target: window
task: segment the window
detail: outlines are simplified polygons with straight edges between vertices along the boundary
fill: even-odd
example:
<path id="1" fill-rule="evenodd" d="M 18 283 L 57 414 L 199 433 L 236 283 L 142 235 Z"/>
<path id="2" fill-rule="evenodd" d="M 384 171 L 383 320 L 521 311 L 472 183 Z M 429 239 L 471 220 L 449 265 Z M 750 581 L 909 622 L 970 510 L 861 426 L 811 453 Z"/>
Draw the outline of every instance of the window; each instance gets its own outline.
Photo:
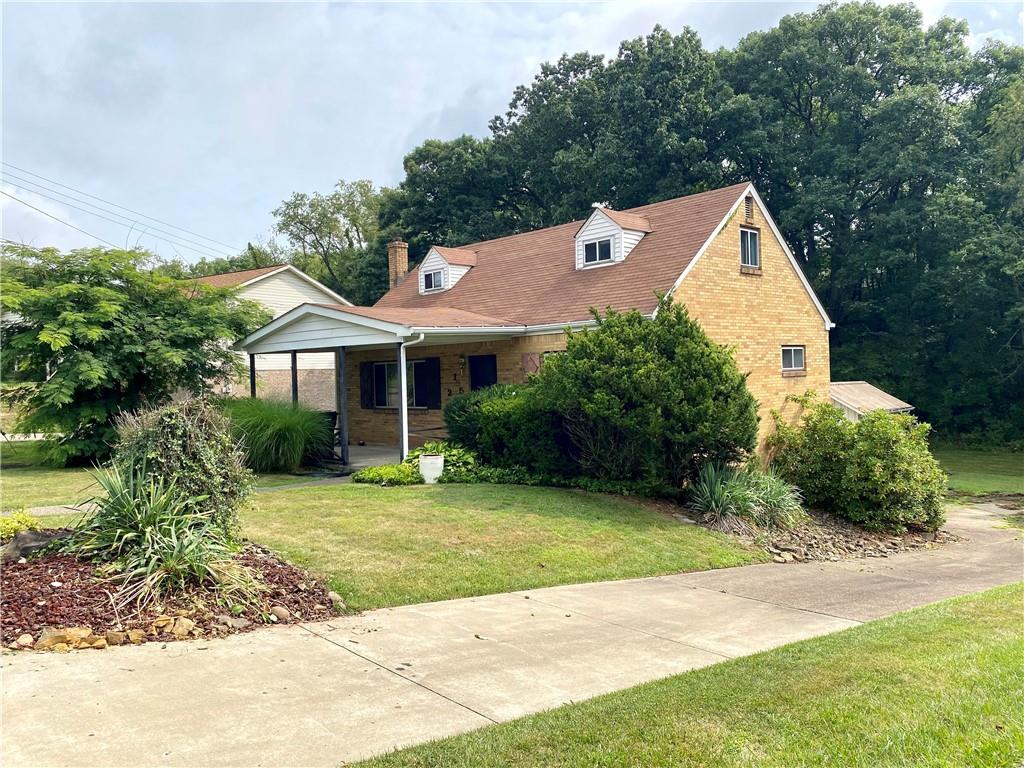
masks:
<path id="1" fill-rule="evenodd" d="M 397 408 L 399 404 L 399 385 L 398 366 L 397 362 L 373 363 L 373 406 L 377 408 Z M 406 382 L 407 402 L 409 407 L 428 407 L 425 388 L 416 386 L 417 373 L 424 374 L 425 359 L 406 362 Z"/>
<path id="2" fill-rule="evenodd" d="M 747 267 L 756 269 L 760 269 L 759 240 L 759 233 L 757 230 L 741 229 L 740 234 L 741 256 L 741 267 Z"/>
<path id="3" fill-rule="evenodd" d="M 611 239 L 604 239 L 586 243 L 584 246 L 584 264 L 593 264 L 611 261 L 612 257 L 612 243 Z"/>
<path id="4" fill-rule="evenodd" d="M 424 274 L 423 278 L 425 291 L 442 289 L 444 287 L 442 270 L 435 270 Z"/>
<path id="5" fill-rule="evenodd" d="M 804 346 L 782 346 L 782 371 L 801 371 L 805 370 L 805 350 Z"/>

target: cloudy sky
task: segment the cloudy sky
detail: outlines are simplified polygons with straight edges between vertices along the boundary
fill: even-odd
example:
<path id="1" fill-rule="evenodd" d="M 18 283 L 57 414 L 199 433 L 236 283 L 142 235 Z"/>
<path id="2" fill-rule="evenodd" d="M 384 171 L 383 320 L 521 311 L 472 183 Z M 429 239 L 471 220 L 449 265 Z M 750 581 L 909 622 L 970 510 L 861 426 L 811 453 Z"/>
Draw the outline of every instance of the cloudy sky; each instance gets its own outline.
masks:
<path id="1" fill-rule="evenodd" d="M 747 32 L 772 26 L 783 14 L 812 9 L 815 3 L 773 2 L 601 2 L 597 3 L 260 3 L 66 4 L 5 2 L 2 9 L 2 237 L 18 241 L 69 248 L 98 243 L 94 237 L 120 246 L 138 243 L 166 257 L 223 254 L 270 234 L 272 209 L 293 191 L 326 191 L 339 179 L 369 178 L 381 186 L 400 181 L 402 155 L 425 139 L 485 134 L 488 120 L 506 106 L 514 86 L 530 80 L 542 62 L 579 49 L 613 55 L 622 39 L 644 35 L 658 22 L 675 32 L 688 24 L 698 31 L 707 47 L 731 46 Z M 950 2 L 921 0 L 926 24 L 945 14 L 969 20 L 974 48 L 988 37 L 1022 43 L 1022 2 Z M 141 219 L 124 208 L 162 220 Z"/>

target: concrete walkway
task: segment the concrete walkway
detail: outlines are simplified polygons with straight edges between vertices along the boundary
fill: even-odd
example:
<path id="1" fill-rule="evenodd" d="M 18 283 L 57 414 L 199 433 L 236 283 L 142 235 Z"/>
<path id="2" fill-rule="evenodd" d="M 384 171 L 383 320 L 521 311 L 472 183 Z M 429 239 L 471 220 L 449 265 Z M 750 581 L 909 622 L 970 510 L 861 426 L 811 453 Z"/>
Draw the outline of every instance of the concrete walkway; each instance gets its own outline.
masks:
<path id="1" fill-rule="evenodd" d="M 3 766 L 334 766 L 395 748 L 461 732 L 855 625 L 900 610 L 1024 578 L 1024 551 L 1019 530 L 1000 527 L 1003 509 L 982 507 L 956 509 L 948 527 L 968 540 L 940 548 L 881 559 L 822 564 L 763 565 L 654 578 L 559 587 L 376 611 L 323 623 L 275 628 L 215 641 L 145 645 L 66 655 L 7 653 L 3 658 Z"/>

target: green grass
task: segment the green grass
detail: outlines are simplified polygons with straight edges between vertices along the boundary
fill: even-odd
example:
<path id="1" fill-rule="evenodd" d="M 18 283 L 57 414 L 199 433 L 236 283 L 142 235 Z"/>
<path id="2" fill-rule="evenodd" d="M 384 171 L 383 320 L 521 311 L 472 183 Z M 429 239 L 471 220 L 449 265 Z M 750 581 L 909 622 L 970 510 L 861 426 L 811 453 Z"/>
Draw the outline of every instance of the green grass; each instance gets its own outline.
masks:
<path id="1" fill-rule="evenodd" d="M 325 577 L 351 608 L 362 609 L 439 600 L 561 584 L 626 578 L 747 564 L 765 557 L 726 537 L 695 526 L 682 524 L 663 513 L 631 500 L 569 490 L 499 485 L 442 485 L 391 488 L 346 484 L 284 490 L 257 495 L 253 509 L 242 513 L 244 535 Z"/>
<path id="2" fill-rule="evenodd" d="M 1024 494 L 1024 453 L 1000 449 L 965 449 L 939 446 L 933 449 L 934 454 L 949 477 L 949 485 L 952 490 L 970 494 Z"/>
<path id="3" fill-rule="evenodd" d="M 41 506 L 56 506 L 74 504 L 87 499 L 98 489 L 87 467 L 61 468 L 45 467 L 42 462 L 41 444 L 37 441 L 2 441 L 0 445 L 0 509 L 11 510 Z M 256 486 L 261 487 L 275 487 L 308 480 L 308 477 L 282 473 L 257 475 Z"/>
<path id="4" fill-rule="evenodd" d="M 822 638 L 813 639 L 452 738 L 401 751 L 359 764 L 365 768 L 404 766 L 587 766 L 700 766 L 704 767 L 841 766 L 845 768 L 976 766 L 990 768 L 1019 766 L 1024 754 L 1024 587 L 1016 585 L 943 602 Z"/>

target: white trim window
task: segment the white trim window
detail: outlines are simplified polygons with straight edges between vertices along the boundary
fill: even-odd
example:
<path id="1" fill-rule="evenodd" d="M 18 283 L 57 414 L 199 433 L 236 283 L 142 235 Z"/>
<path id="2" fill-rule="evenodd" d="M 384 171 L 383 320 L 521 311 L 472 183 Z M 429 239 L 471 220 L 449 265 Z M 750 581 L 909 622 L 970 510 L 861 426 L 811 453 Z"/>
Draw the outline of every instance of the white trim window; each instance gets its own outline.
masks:
<path id="1" fill-rule="evenodd" d="M 781 353 L 782 371 L 806 371 L 805 350 L 805 346 L 790 345 L 781 347 Z"/>
<path id="2" fill-rule="evenodd" d="M 423 275 L 423 290 L 425 291 L 440 290 L 444 288 L 444 277 L 443 270 L 440 269 L 427 272 Z"/>
<path id="3" fill-rule="evenodd" d="M 375 362 L 373 366 L 373 404 L 375 408 L 397 408 L 400 402 L 399 397 L 399 387 L 398 366 L 397 362 Z M 407 403 L 408 407 L 427 407 L 426 402 L 417 402 L 416 374 L 418 369 L 424 364 L 424 360 L 406 361 L 406 377 Z M 421 400 L 425 398 L 421 394 Z"/>
<path id="4" fill-rule="evenodd" d="M 613 251 L 611 237 L 584 243 L 584 265 L 592 265 L 611 261 Z"/>
<path id="5" fill-rule="evenodd" d="M 760 269 L 759 231 L 754 229 L 740 228 L 740 266 L 756 269 Z"/>

